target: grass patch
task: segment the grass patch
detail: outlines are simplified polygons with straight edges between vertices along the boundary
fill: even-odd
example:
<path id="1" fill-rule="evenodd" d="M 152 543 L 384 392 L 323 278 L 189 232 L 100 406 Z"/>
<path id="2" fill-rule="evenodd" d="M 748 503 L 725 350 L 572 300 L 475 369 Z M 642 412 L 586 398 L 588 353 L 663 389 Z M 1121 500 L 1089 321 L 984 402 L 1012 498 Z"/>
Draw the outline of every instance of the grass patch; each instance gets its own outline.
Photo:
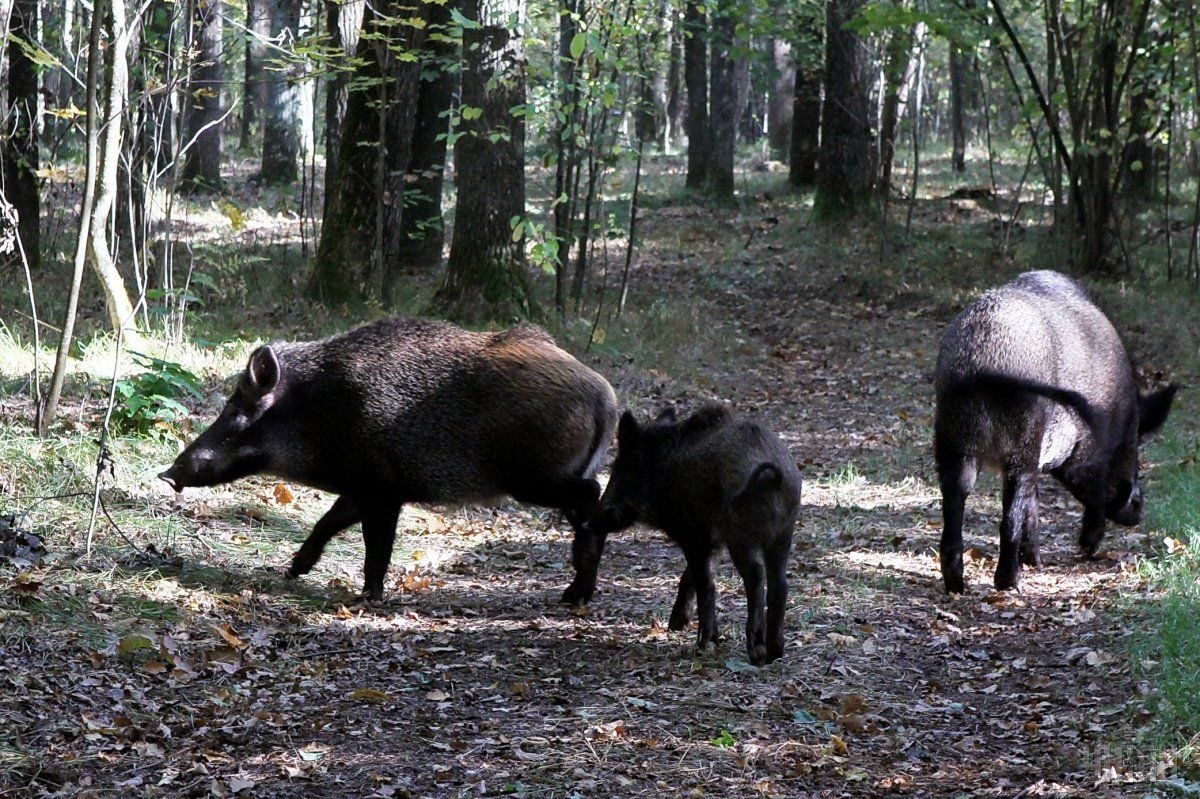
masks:
<path id="1" fill-rule="evenodd" d="M 1144 730 L 1146 741 L 1158 752 L 1169 751 L 1178 759 L 1194 749 L 1195 738 L 1200 731 L 1200 694 L 1195 690 L 1200 681 L 1200 585 L 1200 519 L 1195 511 L 1200 504 L 1200 444 L 1193 437 L 1167 436 L 1151 450 L 1164 465 L 1155 469 L 1149 508 L 1149 524 L 1163 543 L 1161 557 L 1143 561 L 1139 573 L 1145 587 L 1129 598 L 1128 611 L 1133 618 L 1132 627 L 1143 631 L 1133 637 L 1133 661 L 1139 677 L 1154 688 L 1145 708 L 1154 718 Z M 1193 751 L 1191 758 L 1200 764 Z"/>

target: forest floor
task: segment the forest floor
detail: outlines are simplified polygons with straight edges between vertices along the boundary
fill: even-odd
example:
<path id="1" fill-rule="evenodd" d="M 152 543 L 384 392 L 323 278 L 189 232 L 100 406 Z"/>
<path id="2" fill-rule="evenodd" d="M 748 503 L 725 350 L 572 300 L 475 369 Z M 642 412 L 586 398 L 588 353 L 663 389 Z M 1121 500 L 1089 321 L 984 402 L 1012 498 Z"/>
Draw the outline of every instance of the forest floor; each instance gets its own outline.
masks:
<path id="1" fill-rule="evenodd" d="M 363 553 L 356 535 L 340 538 L 308 578 L 285 582 L 280 571 L 328 499 L 311 490 L 257 479 L 176 499 L 162 486 L 131 484 L 110 496 L 172 526 L 168 539 L 125 531 L 171 556 L 153 567 L 133 558 L 91 562 L 74 555 L 22 575 L 0 573 L 0 793 L 6 796 L 521 797 L 1137 797 L 1152 795 L 1160 770 L 1133 745 L 1150 709 L 1130 661 L 1119 598 L 1140 589 L 1130 566 L 1155 548 L 1147 530 L 1110 529 L 1100 558 L 1083 561 L 1074 547 L 1079 508 L 1047 480 L 1043 483 L 1044 569 L 1026 572 L 1019 592 L 992 591 L 999 514 L 995 479 L 984 479 L 968 507 L 968 595 L 945 596 L 935 560 L 941 510 L 931 458 L 932 372 L 940 329 L 975 293 L 1021 270 L 1002 258 L 963 252 L 951 238 L 925 245 L 946 260 L 936 270 L 910 272 L 901 242 L 879 243 L 876 231 L 844 231 L 824 246 L 804 245 L 806 212 L 786 199 L 757 198 L 736 212 L 689 206 L 646 210 L 633 295 L 656 300 L 672 349 L 649 369 L 599 345 L 583 357 L 611 379 L 623 403 L 644 416 L 669 403 L 685 410 L 714 397 L 761 418 L 780 433 L 804 469 L 804 506 L 792 561 L 786 655 L 764 668 L 749 666 L 743 651 L 744 596 L 727 557 L 718 562 L 723 645 L 697 653 L 692 632 L 668 633 L 666 620 L 683 560 L 659 533 L 640 529 L 611 537 L 596 598 L 583 610 L 558 604 L 569 577 L 570 529 L 554 515 L 522 507 L 406 509 L 383 604 L 355 605 Z M 949 201 L 920 211 L 952 218 L 961 212 Z M 195 413 L 203 424 L 220 404 L 215 395 Z M 986 214 L 968 221 L 987 231 Z"/>

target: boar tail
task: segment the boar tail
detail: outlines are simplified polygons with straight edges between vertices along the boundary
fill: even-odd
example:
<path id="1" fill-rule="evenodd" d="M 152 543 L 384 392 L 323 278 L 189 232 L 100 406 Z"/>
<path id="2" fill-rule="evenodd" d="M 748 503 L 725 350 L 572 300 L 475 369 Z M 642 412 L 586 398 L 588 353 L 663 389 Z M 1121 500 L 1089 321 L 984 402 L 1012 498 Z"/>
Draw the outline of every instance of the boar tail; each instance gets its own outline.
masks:
<path id="1" fill-rule="evenodd" d="M 732 499 L 735 505 L 748 500 L 759 494 L 780 489 L 783 483 L 783 474 L 775 465 L 769 462 L 763 462 L 757 466 L 749 478 L 745 487 Z"/>
<path id="2" fill-rule="evenodd" d="M 612 414 L 606 404 L 602 402 L 595 411 L 593 436 L 583 471 L 579 476 L 585 479 L 593 479 L 600 468 L 608 442 L 611 440 L 613 424 Z"/>
<path id="3" fill-rule="evenodd" d="M 1023 378 L 991 372 L 980 372 L 957 381 L 949 385 L 949 392 L 959 394 L 977 391 L 1009 393 L 1022 393 L 1042 397 L 1075 411 L 1089 427 L 1095 428 L 1101 425 L 1101 420 L 1090 402 L 1079 392 Z"/>

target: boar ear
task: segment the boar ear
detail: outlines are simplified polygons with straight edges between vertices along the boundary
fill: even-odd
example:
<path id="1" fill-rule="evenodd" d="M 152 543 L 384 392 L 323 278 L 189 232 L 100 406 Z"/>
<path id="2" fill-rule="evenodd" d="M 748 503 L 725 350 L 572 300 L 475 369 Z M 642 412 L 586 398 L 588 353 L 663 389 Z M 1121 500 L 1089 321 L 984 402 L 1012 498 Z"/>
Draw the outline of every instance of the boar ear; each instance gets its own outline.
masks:
<path id="1" fill-rule="evenodd" d="M 275 388 L 279 381 L 281 373 L 281 368 L 277 357 L 273 349 L 269 346 L 262 346 L 255 350 L 250 357 L 246 372 L 250 384 L 260 396 L 268 394 Z"/>
<path id="2" fill-rule="evenodd" d="M 655 423 L 668 424 L 675 424 L 677 416 L 675 407 L 667 407 L 661 411 L 655 419 Z"/>
<path id="3" fill-rule="evenodd" d="M 626 410 L 620 418 L 617 436 L 619 448 L 624 449 L 634 447 L 638 444 L 640 437 L 640 427 L 633 412 Z"/>
<path id="4" fill-rule="evenodd" d="M 1173 384 L 1146 395 L 1139 396 L 1139 437 L 1143 437 L 1155 432 L 1160 428 L 1167 418 L 1173 399 L 1179 387 Z"/>

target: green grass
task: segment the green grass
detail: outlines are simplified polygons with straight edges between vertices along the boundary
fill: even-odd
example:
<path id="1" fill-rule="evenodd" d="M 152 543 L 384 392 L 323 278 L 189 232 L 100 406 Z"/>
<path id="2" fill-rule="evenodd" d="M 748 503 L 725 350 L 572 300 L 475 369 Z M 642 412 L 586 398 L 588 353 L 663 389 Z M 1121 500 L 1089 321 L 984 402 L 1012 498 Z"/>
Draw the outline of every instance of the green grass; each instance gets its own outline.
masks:
<path id="1" fill-rule="evenodd" d="M 1139 574 L 1145 586 L 1132 597 L 1127 607 L 1140 634 L 1133 636 L 1132 656 L 1138 676 L 1154 688 L 1145 708 L 1154 718 L 1143 734 L 1155 749 L 1173 751 L 1178 758 L 1200 732 L 1200 600 L 1200 491 L 1200 443 L 1191 437 L 1167 435 L 1150 450 L 1162 464 L 1154 471 L 1148 504 L 1148 524 L 1161 544 L 1159 557 L 1142 561 Z"/>

